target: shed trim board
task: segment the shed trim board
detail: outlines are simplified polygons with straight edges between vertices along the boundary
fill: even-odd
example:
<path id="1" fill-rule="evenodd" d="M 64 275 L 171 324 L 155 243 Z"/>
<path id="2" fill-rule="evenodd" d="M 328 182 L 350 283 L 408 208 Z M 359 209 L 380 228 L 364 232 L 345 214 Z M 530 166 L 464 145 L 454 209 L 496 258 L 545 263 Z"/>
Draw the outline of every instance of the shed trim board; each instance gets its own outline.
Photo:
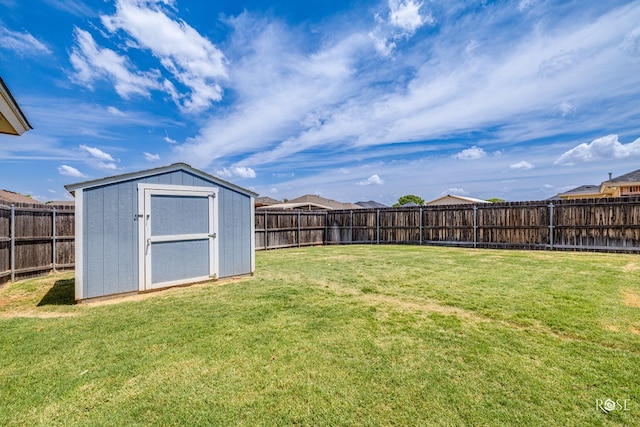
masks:
<path id="1" fill-rule="evenodd" d="M 67 185 L 64 187 L 73 194 L 78 189 L 82 189 L 106 185 L 126 180 L 133 180 L 174 171 L 183 170 L 209 181 L 213 182 L 251 197 L 257 197 L 258 194 L 229 182 L 196 169 L 185 163 L 176 163 L 170 165 L 142 171 L 124 174 L 93 180 Z"/>
<path id="2" fill-rule="evenodd" d="M 250 271 L 253 276 L 255 269 L 255 201 L 254 197 L 250 197 L 250 232 L 252 237 L 250 241 L 250 250 L 251 254 L 250 265 Z"/>
<path id="3" fill-rule="evenodd" d="M 75 193 L 75 213 L 74 217 L 75 227 L 75 273 L 75 300 L 78 301 L 84 299 L 84 287 L 78 284 L 84 284 L 83 255 L 83 239 L 82 234 L 83 226 L 83 191 L 81 190 Z"/>
<path id="4" fill-rule="evenodd" d="M 218 187 L 198 187 L 141 183 L 137 185 L 138 191 L 138 210 L 139 276 L 138 291 L 144 291 L 217 278 L 218 272 Z M 153 196 L 191 197 L 204 198 L 208 199 L 208 213 L 207 230 L 196 233 L 154 235 L 152 228 L 151 210 Z M 154 243 L 174 243 L 206 240 L 208 248 L 208 274 L 191 277 L 183 277 L 176 279 L 160 281 L 154 281 L 153 258 L 153 249 Z"/>

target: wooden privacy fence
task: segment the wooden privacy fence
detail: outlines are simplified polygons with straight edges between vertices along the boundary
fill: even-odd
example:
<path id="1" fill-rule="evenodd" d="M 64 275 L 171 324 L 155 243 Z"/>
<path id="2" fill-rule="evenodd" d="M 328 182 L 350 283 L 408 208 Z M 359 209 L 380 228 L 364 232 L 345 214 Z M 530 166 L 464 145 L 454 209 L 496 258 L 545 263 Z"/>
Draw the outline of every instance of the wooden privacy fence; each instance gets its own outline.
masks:
<path id="1" fill-rule="evenodd" d="M 17 203 L 10 205 L 0 204 L 0 284 L 7 282 L 45 274 L 51 271 L 74 268 L 74 207 L 62 205 L 30 205 Z"/>
<path id="2" fill-rule="evenodd" d="M 515 202 L 494 204 L 461 205 L 310 212 L 257 210 L 255 216 L 255 245 L 257 250 L 318 245 L 351 244 L 404 244 L 462 246 L 482 248 L 492 248 L 640 252 L 640 198 L 617 198 L 564 201 Z M 0 204 L 0 283 L 17 280 L 74 267 L 74 206 L 5 205 Z"/>
<path id="3" fill-rule="evenodd" d="M 256 250 L 317 245 L 346 244 L 405 244 L 463 246 L 482 248 L 496 248 L 640 252 L 640 198 L 617 198 L 561 201 L 513 202 L 494 204 L 460 205 L 331 211 L 325 212 L 255 211 Z"/>

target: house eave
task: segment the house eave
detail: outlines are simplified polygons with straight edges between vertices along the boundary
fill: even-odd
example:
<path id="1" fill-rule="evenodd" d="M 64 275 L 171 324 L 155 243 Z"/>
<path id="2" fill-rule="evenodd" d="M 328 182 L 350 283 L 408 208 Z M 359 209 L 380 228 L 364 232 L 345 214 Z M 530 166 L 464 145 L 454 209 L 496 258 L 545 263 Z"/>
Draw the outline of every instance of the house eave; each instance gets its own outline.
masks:
<path id="1" fill-rule="evenodd" d="M 1 77 L 0 78 L 0 133 L 5 134 L 20 135 L 29 130 L 33 129 L 31 125 L 8 89 Z"/>

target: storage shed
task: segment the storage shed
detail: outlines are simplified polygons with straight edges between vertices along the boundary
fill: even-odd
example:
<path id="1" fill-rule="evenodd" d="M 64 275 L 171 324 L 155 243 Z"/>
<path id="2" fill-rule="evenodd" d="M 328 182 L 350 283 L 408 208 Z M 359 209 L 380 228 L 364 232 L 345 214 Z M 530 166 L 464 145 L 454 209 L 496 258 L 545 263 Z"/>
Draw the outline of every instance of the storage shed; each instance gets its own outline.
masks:
<path id="1" fill-rule="evenodd" d="M 75 196 L 75 245 L 75 297 L 77 301 L 119 294 L 144 291 L 207 280 L 253 273 L 255 268 L 254 199 L 257 194 L 181 163 L 168 166 L 69 185 L 65 188 Z"/>

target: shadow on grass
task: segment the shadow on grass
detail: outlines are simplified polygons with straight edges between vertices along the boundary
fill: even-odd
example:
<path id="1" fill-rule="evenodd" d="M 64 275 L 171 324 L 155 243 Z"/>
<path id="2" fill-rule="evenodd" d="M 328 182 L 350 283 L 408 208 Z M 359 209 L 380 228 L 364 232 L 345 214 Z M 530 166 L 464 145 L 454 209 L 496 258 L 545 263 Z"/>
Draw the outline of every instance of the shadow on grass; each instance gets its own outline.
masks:
<path id="1" fill-rule="evenodd" d="M 75 303 L 74 279 L 57 280 L 54 284 L 44 296 L 38 304 L 37 307 L 48 305 L 74 305 Z"/>

